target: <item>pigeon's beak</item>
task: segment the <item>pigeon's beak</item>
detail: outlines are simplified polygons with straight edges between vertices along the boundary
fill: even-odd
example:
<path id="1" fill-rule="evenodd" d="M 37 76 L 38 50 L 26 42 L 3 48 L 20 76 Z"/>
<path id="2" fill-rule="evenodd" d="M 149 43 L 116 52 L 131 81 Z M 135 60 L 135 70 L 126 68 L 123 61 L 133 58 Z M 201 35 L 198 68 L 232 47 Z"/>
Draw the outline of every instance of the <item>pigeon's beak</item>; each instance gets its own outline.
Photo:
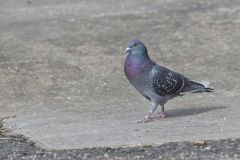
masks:
<path id="1" fill-rule="evenodd" d="M 130 48 L 126 48 L 125 53 L 126 55 L 130 50 Z"/>

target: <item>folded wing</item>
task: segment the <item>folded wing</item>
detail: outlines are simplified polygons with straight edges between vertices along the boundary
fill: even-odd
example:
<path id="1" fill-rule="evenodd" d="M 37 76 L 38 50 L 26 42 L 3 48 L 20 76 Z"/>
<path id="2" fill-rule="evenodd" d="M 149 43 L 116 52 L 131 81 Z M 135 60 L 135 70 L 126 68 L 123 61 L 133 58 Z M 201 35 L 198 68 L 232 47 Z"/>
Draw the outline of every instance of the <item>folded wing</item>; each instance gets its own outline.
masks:
<path id="1" fill-rule="evenodd" d="M 185 87 L 189 85 L 189 81 L 187 78 L 180 74 L 176 72 L 174 72 L 164 67 L 157 65 L 155 65 L 152 69 L 150 74 L 152 83 L 152 87 L 154 88 L 155 92 L 161 96 L 174 95 L 178 95 Z"/>

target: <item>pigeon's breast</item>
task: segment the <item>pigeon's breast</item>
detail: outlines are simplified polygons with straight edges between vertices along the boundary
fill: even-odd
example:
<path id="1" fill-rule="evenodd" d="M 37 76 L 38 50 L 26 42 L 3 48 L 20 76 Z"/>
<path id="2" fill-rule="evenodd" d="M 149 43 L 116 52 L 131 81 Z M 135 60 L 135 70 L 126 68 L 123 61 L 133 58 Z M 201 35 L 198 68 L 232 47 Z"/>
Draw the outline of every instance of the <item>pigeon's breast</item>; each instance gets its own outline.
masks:
<path id="1" fill-rule="evenodd" d="M 139 92 L 143 93 L 147 89 L 151 87 L 151 83 L 149 81 L 148 73 L 151 68 L 151 64 L 146 62 L 147 61 L 136 59 L 128 59 L 125 61 L 125 65 L 124 68 L 126 76 L 129 81 Z"/>
<path id="2" fill-rule="evenodd" d="M 139 76 L 145 72 L 149 65 L 143 60 L 135 59 L 128 58 L 125 62 L 124 68 L 126 76 L 130 78 L 135 78 Z"/>

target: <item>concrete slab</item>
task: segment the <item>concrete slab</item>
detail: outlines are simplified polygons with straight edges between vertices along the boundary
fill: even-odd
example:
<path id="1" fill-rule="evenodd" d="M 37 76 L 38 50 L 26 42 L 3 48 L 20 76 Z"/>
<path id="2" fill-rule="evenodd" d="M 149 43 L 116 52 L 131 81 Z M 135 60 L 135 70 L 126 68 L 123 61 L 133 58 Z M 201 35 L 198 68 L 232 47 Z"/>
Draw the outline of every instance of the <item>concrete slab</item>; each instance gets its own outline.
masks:
<path id="1" fill-rule="evenodd" d="M 110 146 L 146 144 L 159 144 L 164 142 L 188 140 L 239 137 L 240 133 L 240 109 L 239 105 L 240 101 L 240 68 L 239 44 L 240 34 L 240 1 L 236 0 L 228 1 L 220 0 L 202 1 L 180 0 L 125 1 L 109 0 L 99 1 L 95 0 L 91 1 L 84 0 L 80 1 L 52 1 L 0 0 L 0 98 L 0 118 L 6 118 L 3 125 L 10 130 L 12 134 L 23 134 L 41 146 L 54 149 L 64 149 L 100 146 Z M 150 104 L 132 88 L 125 78 L 123 71 L 124 51 L 128 38 L 136 37 L 144 41 L 148 46 L 150 55 L 157 63 L 165 65 L 194 79 L 202 79 L 211 81 L 215 89 L 215 93 L 207 94 L 197 94 L 175 99 L 166 105 L 166 109 L 171 113 L 171 117 L 144 124 L 138 124 L 134 122 L 148 111 Z"/>

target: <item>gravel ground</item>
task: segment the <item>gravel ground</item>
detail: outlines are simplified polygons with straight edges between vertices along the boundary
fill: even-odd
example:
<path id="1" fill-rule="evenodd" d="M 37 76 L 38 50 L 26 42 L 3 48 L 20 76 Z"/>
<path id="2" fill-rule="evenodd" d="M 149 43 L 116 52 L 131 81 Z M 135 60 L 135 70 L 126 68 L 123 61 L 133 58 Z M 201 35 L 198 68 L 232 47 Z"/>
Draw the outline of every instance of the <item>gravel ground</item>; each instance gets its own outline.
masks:
<path id="1" fill-rule="evenodd" d="M 76 159 L 81 160 L 85 159 L 100 160 L 104 159 L 119 160 L 132 159 L 130 160 L 157 159 L 205 159 L 203 160 L 210 159 L 210 160 L 217 159 L 240 159 L 240 138 L 232 139 L 226 139 L 214 141 L 204 141 L 182 142 L 178 142 L 166 143 L 159 146 L 147 146 L 127 147 L 111 148 L 107 147 L 99 148 L 71 149 L 73 150 L 45 150 L 38 147 L 34 143 L 30 141 L 26 138 L 20 135 L 14 136 L 10 136 L 6 135 L 6 131 L 0 127 L 0 160 L 6 160 L 14 159 L 19 160 L 19 159 L 32 160 L 50 160 L 54 159 L 65 160 L 70 159 L 74 160 Z"/>

